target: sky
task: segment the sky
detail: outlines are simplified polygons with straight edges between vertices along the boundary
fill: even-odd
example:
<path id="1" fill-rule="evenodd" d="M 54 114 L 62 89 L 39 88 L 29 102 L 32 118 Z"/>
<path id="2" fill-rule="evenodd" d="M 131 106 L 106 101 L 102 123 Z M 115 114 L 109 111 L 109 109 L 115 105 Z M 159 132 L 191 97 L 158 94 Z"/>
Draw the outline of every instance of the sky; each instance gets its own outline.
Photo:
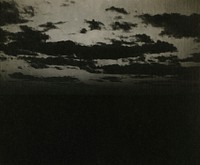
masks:
<path id="1" fill-rule="evenodd" d="M 120 35 L 124 35 L 129 36 L 134 34 L 143 33 L 147 34 L 156 40 L 158 39 L 163 40 L 174 43 L 178 47 L 179 51 L 178 55 L 181 57 L 186 57 L 189 53 L 194 52 L 198 52 L 199 43 L 195 43 L 192 39 L 181 38 L 183 39 L 168 38 L 167 36 L 163 37 L 159 36 L 160 31 L 161 29 L 148 26 L 148 28 L 143 24 L 141 24 L 142 20 L 134 16 L 148 13 L 151 14 L 174 13 L 180 13 L 185 15 L 189 15 L 195 13 L 200 13 L 200 2 L 197 0 L 182 0 L 181 2 L 177 0 L 124 0 L 83 0 L 79 1 L 77 0 L 71 3 L 71 1 L 65 0 L 16 0 L 20 7 L 25 6 L 33 6 L 35 11 L 35 16 L 31 20 L 33 21 L 26 24 L 32 27 L 37 28 L 39 27 L 37 26 L 46 22 L 55 22 L 62 21 L 67 23 L 59 25 L 58 28 L 47 32 L 47 34 L 51 36 L 52 41 L 68 40 L 72 40 L 81 43 L 90 45 L 101 41 L 108 42 L 107 38 L 116 38 Z M 105 9 L 110 7 L 113 6 L 126 9 L 130 14 L 126 15 L 122 15 L 124 21 L 132 22 L 140 24 L 135 28 L 130 33 L 126 34 L 122 32 L 114 32 L 110 29 L 109 25 L 113 22 L 115 17 L 120 14 L 113 12 L 105 12 Z M 78 32 L 83 28 L 87 28 L 87 23 L 86 25 L 84 19 L 90 20 L 94 19 L 103 22 L 107 28 L 100 31 L 92 31 L 83 35 Z M 68 5 L 70 6 L 61 6 L 64 4 Z M 11 25 L 10 29 L 11 28 L 16 28 Z"/>
<path id="2" fill-rule="evenodd" d="M 95 45 L 100 45 L 104 44 L 108 46 L 118 44 L 119 47 L 132 47 L 137 46 L 143 48 L 149 45 L 157 47 L 156 49 L 163 49 L 159 47 L 168 47 L 161 50 L 154 50 L 147 48 L 147 51 L 139 51 L 137 55 L 130 55 L 126 57 L 120 56 L 117 58 L 98 57 L 93 59 L 97 66 L 117 65 L 125 66 L 131 63 L 148 64 L 152 62 L 152 64 L 156 63 L 160 64 L 162 63 L 169 64 L 172 59 L 174 64 L 178 60 L 182 67 L 187 67 L 200 66 L 199 53 L 200 55 L 200 33 L 198 29 L 200 28 L 200 0 L 123 0 L 2 0 L 2 2 L 14 3 L 19 11 L 20 19 L 27 20 L 15 23 L 5 22 L 0 28 L 11 33 L 19 34 L 23 30 L 20 26 L 26 26 L 49 36 L 46 42 L 50 42 L 55 43 L 59 41 L 71 41 L 78 44 L 80 49 L 82 50 L 81 46 L 91 47 Z M 38 68 L 38 70 L 31 68 L 28 63 L 21 59 L 12 56 L 12 61 L 0 61 L 2 70 L 9 70 L 9 74 L 17 69 L 11 64 L 16 63 L 25 67 L 21 72 L 46 75 L 55 74 L 64 75 L 70 68 L 59 70 L 52 70 L 52 68 L 45 69 Z M 74 70 L 69 73 L 82 73 L 78 76 L 84 78 L 85 70 L 77 66 L 81 70 Z M 49 52 L 48 51 L 38 52 L 42 58 L 50 56 Z M 104 70 L 106 68 L 96 68 Z M 145 59 L 141 60 L 143 55 Z M 76 52 L 75 55 L 81 54 Z M 58 67 L 66 67 L 64 65 Z M 4 50 L 4 55 L 7 55 Z M 160 45 L 158 41 L 162 42 Z"/>

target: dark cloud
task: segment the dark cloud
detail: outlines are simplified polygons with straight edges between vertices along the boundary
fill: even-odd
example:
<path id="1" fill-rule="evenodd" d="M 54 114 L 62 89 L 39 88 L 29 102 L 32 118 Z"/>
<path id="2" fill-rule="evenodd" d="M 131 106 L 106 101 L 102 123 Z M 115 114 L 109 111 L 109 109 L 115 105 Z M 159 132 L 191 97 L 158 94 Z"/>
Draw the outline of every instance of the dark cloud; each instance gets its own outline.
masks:
<path id="1" fill-rule="evenodd" d="M 77 78 L 68 76 L 60 77 L 39 77 L 28 75 L 24 75 L 23 73 L 17 72 L 15 73 L 9 75 L 9 76 L 14 79 L 17 79 L 31 81 L 38 81 L 53 82 L 78 82 L 79 80 Z"/>
<path id="2" fill-rule="evenodd" d="M 49 37 L 49 36 L 40 31 L 34 29 L 27 26 L 20 26 L 21 30 L 20 32 L 14 34 L 12 42 L 11 42 L 6 45 L 0 45 L 0 49 L 4 51 L 6 54 L 13 55 L 24 54 L 37 55 L 37 53 L 43 53 L 48 55 L 57 56 L 68 55 L 68 58 L 86 60 L 86 61 L 96 59 L 114 59 L 140 56 L 144 54 L 158 53 L 172 52 L 177 51 L 176 47 L 172 44 L 166 42 L 160 41 L 148 44 L 138 45 L 133 42 L 126 41 L 122 40 L 118 40 L 110 39 L 113 44 L 100 44 L 89 46 L 84 46 L 79 44 L 72 41 L 47 42 L 46 41 Z M 71 63 L 76 62 L 78 66 L 81 66 L 83 62 L 72 61 L 68 61 L 64 60 L 63 64 L 68 62 Z M 61 64 L 63 59 L 57 59 Z M 76 55 L 76 57 L 72 57 L 72 55 Z M 130 46 L 124 46 L 128 44 Z M 37 65 L 40 66 L 42 65 Z"/>
<path id="3" fill-rule="evenodd" d="M 0 61 L 4 61 L 7 60 L 7 57 L 3 56 L 0 56 Z"/>
<path id="4" fill-rule="evenodd" d="M 133 37 L 135 37 L 137 42 L 151 43 L 155 43 L 154 42 L 151 38 L 151 37 L 145 34 L 138 34 Z"/>
<path id="5" fill-rule="evenodd" d="M 90 31 L 91 30 L 100 30 L 103 28 L 101 27 L 105 25 L 101 22 L 97 21 L 96 21 L 93 19 L 92 21 L 88 20 L 85 20 L 85 23 L 89 24 Z"/>
<path id="6" fill-rule="evenodd" d="M 196 40 L 200 39 L 200 15 L 198 14 L 193 14 L 189 16 L 179 14 L 175 13 L 171 13 L 173 14 L 165 14 L 159 15 L 161 14 L 153 15 L 145 14 L 140 16 L 140 18 L 142 18 L 145 23 L 150 24 L 155 27 L 161 27 L 165 29 L 161 32 L 161 35 L 167 35 L 175 37 L 175 38 L 190 37 L 196 38 Z"/>
<path id="7" fill-rule="evenodd" d="M 0 44 L 4 44 L 6 42 L 11 38 L 12 38 L 13 35 L 14 34 L 0 28 Z"/>
<path id="8" fill-rule="evenodd" d="M 49 36 L 40 31 L 34 30 L 34 29 L 27 26 L 20 26 L 21 30 L 21 31 L 14 34 L 13 34 L 12 38 L 12 42 L 11 42 L 3 47 L 2 49 L 5 53 L 13 55 L 21 54 L 25 53 L 32 54 L 30 55 L 36 54 L 35 51 L 40 47 L 41 43 L 44 43 L 48 38 L 49 40 Z"/>
<path id="9" fill-rule="evenodd" d="M 20 57 L 20 59 L 22 59 L 28 62 L 33 68 L 38 69 L 49 68 L 47 67 L 53 65 L 64 66 L 75 66 L 80 68 L 81 69 L 86 69 L 86 71 L 88 67 L 93 68 L 95 67 L 95 62 L 91 60 L 87 60 L 71 59 L 67 59 L 63 57 L 51 57 L 45 58 L 29 57 Z"/>
<path id="10" fill-rule="evenodd" d="M 24 19 L 21 17 L 21 14 L 18 8 L 16 3 L 14 1 L 10 2 L 7 2 L 3 1 L 1 2 L 0 3 L 0 26 L 3 26 L 9 24 L 11 24 L 24 23 L 28 21 Z M 29 10 L 26 12 L 30 12 Z"/>
<path id="11" fill-rule="evenodd" d="M 66 2 L 62 4 L 61 7 L 67 7 L 71 5 L 71 4 L 75 4 L 77 2 L 73 1 L 64 1 Z"/>
<path id="12" fill-rule="evenodd" d="M 60 70 L 64 70 L 60 67 L 55 67 L 55 69 Z"/>
<path id="13" fill-rule="evenodd" d="M 121 39 L 128 39 L 129 37 L 130 36 L 126 36 L 120 35 L 121 36 L 117 36 Z"/>
<path id="14" fill-rule="evenodd" d="M 22 15 L 25 14 L 32 17 L 36 14 L 35 13 L 34 8 L 31 6 L 26 6 L 20 11 L 18 8 L 17 2 L 16 4 L 15 1 L 5 2 L 7 1 L 3 1 L 1 2 L 0 3 L 0 26 L 3 26 L 9 24 L 15 24 L 28 22 L 29 21 L 24 19 L 23 20 Z"/>
<path id="15" fill-rule="evenodd" d="M 121 40 L 111 39 L 109 40 L 113 43 L 112 44 L 121 46 L 124 45 L 135 45 L 137 44 L 133 41 L 127 41 Z"/>
<path id="16" fill-rule="evenodd" d="M 60 21 L 53 24 L 58 25 L 66 23 L 67 22 L 61 21 Z"/>
<path id="17" fill-rule="evenodd" d="M 25 14 L 26 14 L 32 17 L 35 16 L 35 11 L 33 7 L 31 6 L 27 6 L 23 8 Z"/>
<path id="18" fill-rule="evenodd" d="M 168 56 L 159 56 L 155 58 L 158 59 L 159 62 L 162 62 L 170 64 L 175 64 L 180 65 L 179 61 L 180 63 L 180 59 L 176 56 L 172 55 Z"/>
<path id="19" fill-rule="evenodd" d="M 52 29 L 57 29 L 57 25 L 56 27 L 55 24 L 56 23 L 48 22 L 47 23 L 39 25 L 39 27 L 40 27 L 44 28 L 44 32 L 48 31 Z"/>
<path id="20" fill-rule="evenodd" d="M 196 53 L 192 54 L 190 57 L 180 60 L 183 62 L 200 62 L 200 53 Z"/>
<path id="21" fill-rule="evenodd" d="M 14 79 L 20 79 L 27 80 L 38 81 L 41 79 L 39 77 L 35 77 L 30 75 L 25 75 L 19 72 L 16 72 L 12 74 L 9 74 L 10 77 Z"/>
<path id="22" fill-rule="evenodd" d="M 20 26 L 20 27 L 22 31 L 17 33 L 16 34 L 16 39 L 18 42 L 27 43 L 27 42 L 30 43 L 28 42 L 32 43 L 32 44 L 45 42 L 48 38 L 49 40 L 49 36 L 40 31 L 39 31 L 27 26 Z"/>
<path id="23" fill-rule="evenodd" d="M 144 75 L 149 75 L 164 76 L 171 75 L 176 77 L 179 79 L 184 79 L 191 80 L 189 79 L 196 80 L 200 80 L 200 67 L 192 67 L 186 68 L 182 67 L 179 65 L 168 65 L 152 63 L 153 64 L 144 64 L 134 63 L 136 64 L 126 65 L 127 66 L 113 65 L 103 66 L 100 68 L 104 70 L 104 73 L 113 74 L 125 74 Z"/>
<path id="24" fill-rule="evenodd" d="M 63 3 L 61 6 L 62 7 L 67 7 L 71 5 L 69 4 Z"/>
<path id="25" fill-rule="evenodd" d="M 104 66 L 102 67 L 105 73 L 114 74 L 139 74 L 156 75 L 161 75 L 174 74 L 174 71 L 178 69 L 179 67 L 176 66 L 170 67 L 166 65 L 156 64 L 142 64 L 137 63 L 133 64 L 124 66 L 116 65 L 112 65 Z"/>
<path id="26" fill-rule="evenodd" d="M 120 8 L 112 6 L 112 7 L 105 9 L 107 11 L 117 12 L 123 14 L 128 15 L 126 14 L 130 14 L 123 8 Z"/>
<path id="27" fill-rule="evenodd" d="M 135 24 L 128 22 L 120 22 L 122 23 L 118 22 L 113 22 L 115 23 L 111 24 L 112 29 L 115 30 L 122 30 L 126 32 L 129 32 L 133 27 L 137 27 L 137 24 Z"/>
<path id="28" fill-rule="evenodd" d="M 75 4 L 75 1 L 70 1 L 71 4 Z"/>
<path id="29" fill-rule="evenodd" d="M 87 29 L 83 28 L 80 30 L 80 33 L 84 34 L 87 33 Z"/>
<path id="30" fill-rule="evenodd" d="M 123 19 L 123 17 L 121 16 L 117 16 L 115 17 L 114 18 L 114 19 L 119 20 Z"/>
<path id="31" fill-rule="evenodd" d="M 38 50 L 39 52 L 44 53 L 50 55 L 67 55 L 76 54 L 77 58 L 84 59 L 114 59 L 132 57 L 138 56 L 144 54 L 158 53 L 171 52 L 177 51 L 177 48 L 172 44 L 166 42 L 160 41 L 155 42 L 157 43 L 149 44 L 144 44 L 141 46 L 137 45 L 128 47 L 126 46 L 119 46 L 119 44 L 104 44 L 89 46 L 83 46 L 75 43 L 71 41 L 61 41 L 63 42 L 58 42 L 52 43 L 54 42 L 45 43 L 41 44 L 39 49 Z"/>
<path id="32" fill-rule="evenodd" d="M 112 82 L 121 82 L 122 79 L 120 77 L 108 76 L 107 77 L 103 77 L 102 80 L 106 80 Z"/>

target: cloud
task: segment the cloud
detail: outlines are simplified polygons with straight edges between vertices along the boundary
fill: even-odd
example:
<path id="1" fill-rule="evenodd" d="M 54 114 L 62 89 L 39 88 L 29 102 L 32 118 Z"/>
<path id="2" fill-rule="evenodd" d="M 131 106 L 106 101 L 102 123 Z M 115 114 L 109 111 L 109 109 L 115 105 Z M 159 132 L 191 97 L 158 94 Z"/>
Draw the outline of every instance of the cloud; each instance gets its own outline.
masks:
<path id="1" fill-rule="evenodd" d="M 173 14 L 165 14 L 159 15 L 161 14 L 153 15 L 146 14 L 139 16 L 146 24 L 150 24 L 155 27 L 161 27 L 165 29 L 159 34 L 161 35 L 165 35 L 172 36 L 176 38 L 191 37 L 195 38 L 197 42 L 200 38 L 200 15 L 198 14 L 193 14 L 188 16 L 175 13 L 171 13 Z"/>
<path id="2" fill-rule="evenodd" d="M 40 46 L 40 44 L 45 42 L 48 38 L 49 40 L 49 36 L 40 31 L 34 29 L 25 25 L 24 26 L 20 26 L 21 30 L 21 31 L 16 33 L 12 33 L 10 36 L 10 40 L 11 40 L 8 44 L 0 46 L 0 49 L 6 53 L 6 54 L 13 55 L 24 54 L 24 53 L 28 55 L 35 55 L 37 54 L 36 51 Z"/>
<path id="3" fill-rule="evenodd" d="M 23 19 L 22 20 L 19 9 L 18 10 L 17 5 L 14 1 L 10 2 L 7 2 L 3 1 L 1 2 L 0 3 L 0 26 L 3 26 L 9 24 L 11 24 L 24 23 L 28 21 Z"/>
<path id="4" fill-rule="evenodd" d="M 51 57 L 45 58 L 29 57 L 20 57 L 20 59 L 22 59 L 28 62 L 31 66 L 32 67 L 36 69 L 41 69 L 48 68 L 48 66 L 56 66 L 54 65 L 63 66 L 75 66 L 80 68 L 81 69 L 86 69 L 87 67 L 94 68 L 95 66 L 95 62 L 90 60 L 82 60 L 69 58 L 59 57 Z"/>
<path id="5" fill-rule="evenodd" d="M 200 62 L 200 53 L 196 53 L 192 54 L 190 57 L 180 60 L 183 62 Z"/>
<path id="6" fill-rule="evenodd" d="M 3 44 L 9 40 L 13 35 L 14 34 L 0 28 L 0 44 Z"/>
<path id="7" fill-rule="evenodd" d="M 109 11 L 116 12 L 127 15 L 128 14 L 129 14 L 124 8 L 120 8 L 112 6 L 112 7 L 105 9 L 105 11 Z"/>
<path id="8" fill-rule="evenodd" d="M 75 4 L 75 1 L 70 1 L 71 4 Z"/>
<path id="9" fill-rule="evenodd" d="M 76 43 L 72 41 L 47 42 L 45 42 L 48 36 L 39 31 L 35 31 L 31 28 L 24 26 L 22 32 L 17 32 L 15 41 L 10 43 L 4 48 L 4 52 L 8 54 L 13 54 L 17 55 L 22 51 L 29 51 L 31 55 L 31 53 L 43 53 L 49 55 L 55 56 L 68 55 L 70 59 L 74 53 L 78 59 L 92 60 L 93 59 L 114 59 L 132 57 L 136 57 L 145 54 L 172 52 L 177 51 L 177 48 L 172 44 L 158 40 L 157 42 L 150 44 L 144 44 L 140 46 L 138 45 L 131 45 L 135 43 L 131 42 L 120 40 L 122 41 L 111 39 L 112 44 L 100 44 L 89 46 L 84 46 Z M 129 45 L 131 46 L 123 46 L 125 45 Z"/>
<path id="10" fill-rule="evenodd" d="M 120 77 L 108 76 L 107 77 L 103 77 L 102 80 L 106 80 L 112 82 L 121 82 L 121 78 Z"/>
<path id="11" fill-rule="evenodd" d="M 128 22 L 121 22 L 123 23 L 117 22 L 113 22 L 115 23 L 111 24 L 112 29 L 115 30 L 123 30 L 125 32 L 129 32 L 133 27 L 137 27 L 137 24 L 135 24 Z"/>
<path id="12" fill-rule="evenodd" d="M 66 23 L 66 21 L 64 22 L 65 21 L 60 21 L 53 24 L 58 25 Z"/>
<path id="13" fill-rule="evenodd" d="M 29 81 L 38 81 L 53 82 L 78 82 L 79 80 L 77 78 L 68 76 L 60 77 L 38 77 L 29 75 L 25 75 L 19 72 L 15 72 L 15 73 L 9 75 L 11 78 L 16 79 L 24 80 Z"/>
<path id="14" fill-rule="evenodd" d="M 137 42 L 150 43 L 154 43 L 154 42 L 151 38 L 151 37 L 145 34 L 138 34 L 133 37 L 135 37 Z"/>
<path id="15" fill-rule="evenodd" d="M 4 51 L 6 54 L 15 55 L 22 54 L 33 55 L 37 55 L 37 53 L 43 53 L 48 55 L 57 56 L 68 55 L 68 58 L 77 59 L 87 60 L 100 59 L 115 59 L 140 56 L 146 54 L 172 52 L 178 51 L 174 45 L 167 42 L 159 41 L 151 43 L 145 43 L 142 45 L 138 45 L 134 43 L 136 42 L 130 41 L 124 41 L 122 38 L 121 40 L 111 39 L 112 44 L 99 44 L 88 46 L 81 45 L 72 41 L 46 42 L 49 36 L 40 31 L 39 31 L 27 26 L 20 26 L 21 30 L 20 32 L 15 33 L 13 37 L 12 42 L 10 42 L 6 45 L 0 45 L 0 49 Z M 67 61 L 63 59 L 57 59 L 61 63 L 68 63 L 66 62 L 74 63 L 76 62 L 78 66 L 84 64 L 76 61 Z M 73 54 L 77 57 L 72 57 Z M 54 59 L 54 63 L 55 61 L 56 59 Z M 37 65 L 40 66 L 42 65 Z"/>
<path id="16" fill-rule="evenodd" d="M 129 41 L 119 40 L 113 39 L 109 39 L 112 43 L 112 44 L 121 46 L 124 45 L 135 45 L 137 44 L 133 41 Z"/>
<path id="17" fill-rule="evenodd" d="M 142 64 L 137 63 L 133 64 L 124 66 L 116 65 L 111 65 L 103 66 L 100 68 L 104 70 L 104 73 L 111 74 L 123 74 L 150 75 L 162 76 L 171 75 L 177 77 L 178 79 L 182 79 L 191 80 L 189 79 L 196 80 L 200 80 L 199 74 L 200 72 L 200 67 L 194 67 L 186 68 L 182 67 L 179 65 L 167 65 L 154 63 L 150 64 L 144 63 L 146 64 Z"/>
<path id="18" fill-rule="evenodd" d="M 16 34 L 16 40 L 19 42 L 23 42 L 25 45 L 28 41 L 29 44 L 29 42 L 33 44 L 35 44 L 39 43 L 44 42 L 48 39 L 49 39 L 49 36 L 40 31 L 34 29 L 25 25 L 24 26 L 20 26 L 20 27 L 22 31 L 17 33 Z"/>
<path id="19" fill-rule="evenodd" d="M 7 57 L 3 56 L 0 56 L 0 61 L 4 61 L 7 60 Z"/>
<path id="20" fill-rule="evenodd" d="M 90 31 L 91 30 L 100 30 L 103 28 L 101 27 L 105 25 L 101 22 L 97 21 L 96 21 L 93 19 L 92 21 L 88 20 L 85 20 L 85 23 L 89 24 Z"/>
<path id="21" fill-rule="evenodd" d="M 180 65 L 179 61 L 180 63 L 180 59 L 176 56 L 172 55 L 168 56 L 159 56 L 154 58 L 156 59 L 160 62 L 170 64 L 176 65 L 174 64 L 179 65 Z"/>
<path id="22" fill-rule="evenodd" d="M 24 14 L 26 14 L 32 17 L 35 16 L 35 11 L 33 7 L 31 6 L 27 6 L 23 8 L 24 12 Z"/>
<path id="23" fill-rule="evenodd" d="M 177 48 L 172 44 L 166 42 L 160 41 L 155 42 L 157 43 L 149 44 L 144 44 L 141 46 L 137 45 L 128 47 L 124 46 L 119 46 L 119 44 L 105 44 L 101 45 L 85 46 L 80 45 L 75 43 L 71 41 L 61 41 L 63 42 L 49 43 L 45 43 L 41 44 L 40 48 L 40 52 L 43 53 L 47 54 L 52 55 L 76 54 L 77 58 L 86 59 L 114 59 L 132 57 L 138 56 L 144 54 L 158 53 L 171 52 L 177 51 Z"/>
<path id="24" fill-rule="evenodd" d="M 83 28 L 80 30 L 80 33 L 84 34 L 87 33 L 87 29 Z"/>
<path id="25" fill-rule="evenodd" d="M 75 1 L 71 1 L 65 0 L 65 3 L 62 4 L 61 7 L 67 7 L 71 5 L 72 3 L 72 5 L 76 3 Z"/>
<path id="26" fill-rule="evenodd" d="M 121 16 L 117 16 L 113 19 L 118 20 L 120 20 L 124 18 Z"/>
<path id="27" fill-rule="evenodd" d="M 55 23 L 49 22 L 47 22 L 47 23 L 39 25 L 39 27 L 40 27 L 44 28 L 44 32 L 48 31 L 52 29 L 56 29 L 59 27 L 55 26 Z"/>
<path id="28" fill-rule="evenodd" d="M 61 6 L 62 7 L 67 7 L 71 5 L 69 4 L 63 3 Z"/>

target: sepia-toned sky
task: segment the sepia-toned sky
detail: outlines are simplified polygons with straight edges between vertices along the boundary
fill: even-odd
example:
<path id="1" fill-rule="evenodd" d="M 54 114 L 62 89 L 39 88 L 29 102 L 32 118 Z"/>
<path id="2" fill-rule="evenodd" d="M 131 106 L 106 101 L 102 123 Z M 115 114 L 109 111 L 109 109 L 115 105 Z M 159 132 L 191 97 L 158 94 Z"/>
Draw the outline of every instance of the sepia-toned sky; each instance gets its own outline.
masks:
<path id="1" fill-rule="evenodd" d="M 196 52 L 199 45 L 189 38 L 177 39 L 159 36 L 161 29 L 150 26 L 147 28 L 142 24 L 142 20 L 134 16 L 148 13 L 149 14 L 176 13 L 180 13 L 185 15 L 189 15 L 193 13 L 200 13 L 200 1 L 196 0 L 150 0 L 84 0 L 80 0 L 82 1 L 75 0 L 74 3 L 69 0 L 15 0 L 21 6 L 33 6 L 35 11 L 35 16 L 31 18 L 32 22 L 26 23 L 30 26 L 38 28 L 38 25 L 43 24 L 47 22 L 55 22 L 62 21 L 67 22 L 58 26 L 60 28 L 51 30 L 47 32 L 51 37 L 51 41 L 67 40 L 71 40 L 88 45 L 93 44 L 97 42 L 108 42 L 107 38 L 116 38 L 120 35 L 130 36 L 131 35 L 140 33 L 144 33 L 149 35 L 156 40 L 157 39 L 165 40 L 169 42 L 173 42 L 179 49 L 179 56 L 185 57 L 189 54 L 187 53 Z M 123 21 L 133 22 L 138 24 L 138 27 L 131 31 L 130 33 L 126 34 L 120 31 L 114 32 L 108 26 L 115 20 L 114 18 L 119 15 L 122 15 Z M 83 28 L 88 28 L 84 21 L 85 19 L 90 20 L 94 19 L 103 22 L 105 25 L 106 29 L 102 29 L 101 31 L 91 31 L 83 35 L 78 32 Z M 126 9 L 130 14 L 126 15 L 114 12 L 105 12 L 105 9 L 110 7 L 113 6 Z M 17 28 L 12 26 L 9 28 Z M 66 6 L 62 5 L 66 3 Z"/>
<path id="2" fill-rule="evenodd" d="M 126 45 L 130 47 L 135 44 L 141 46 L 150 44 L 146 41 L 137 41 L 137 35 L 141 35 L 138 37 L 146 37 L 146 39 L 151 39 L 155 44 L 159 41 L 166 43 L 170 47 L 174 46 L 177 50 L 161 51 L 157 51 L 160 53 L 154 53 L 151 51 L 144 52 L 145 58 L 142 63 L 153 61 L 154 63 L 159 61 L 154 59 L 153 58 L 158 56 L 167 57 L 176 56 L 181 62 L 181 66 L 199 66 L 199 61 L 197 56 L 200 54 L 200 33 L 198 29 L 200 29 L 200 14 L 200 0 L 2 0 L 2 1 L 16 4 L 21 16 L 28 21 L 15 23 L 6 23 L 0 27 L 9 32 L 16 33 L 22 31 L 21 27 L 22 25 L 39 31 L 49 36 L 48 42 L 67 41 L 69 40 L 75 43 L 89 47 L 93 45 L 104 44 L 118 44 L 122 46 Z M 123 58 L 115 59 L 97 59 L 98 65 L 109 65 L 113 64 L 126 65 L 130 63 L 130 59 Z M 54 73 L 56 72 L 49 69 L 48 73 Z M 173 59 L 164 59 L 164 61 L 169 61 Z M 196 57 L 190 57 L 194 55 Z"/>

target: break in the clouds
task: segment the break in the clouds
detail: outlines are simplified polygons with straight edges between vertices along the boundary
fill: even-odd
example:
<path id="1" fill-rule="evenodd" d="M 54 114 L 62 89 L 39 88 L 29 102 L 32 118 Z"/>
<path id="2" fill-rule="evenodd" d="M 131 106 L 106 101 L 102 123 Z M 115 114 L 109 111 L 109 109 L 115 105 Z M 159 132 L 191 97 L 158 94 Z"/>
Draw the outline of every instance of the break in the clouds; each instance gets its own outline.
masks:
<path id="1" fill-rule="evenodd" d="M 91 30 L 101 30 L 104 25 L 102 22 L 98 21 L 96 21 L 93 19 L 94 20 L 89 21 L 91 20 L 85 20 L 85 23 L 89 24 L 90 31 Z"/>
<path id="2" fill-rule="evenodd" d="M 130 14 L 123 8 L 120 8 L 112 6 L 112 7 L 105 9 L 107 11 L 117 12 L 118 13 L 128 15 L 126 14 Z"/>
<path id="3" fill-rule="evenodd" d="M 178 13 L 175 13 L 169 14 L 166 13 L 164 14 L 151 15 L 147 14 L 142 15 L 139 17 L 143 19 L 144 23 L 151 24 L 151 25 L 157 27 L 161 27 L 165 29 L 159 34 L 162 35 L 167 35 L 175 37 L 175 38 L 192 37 L 199 41 L 200 37 L 200 15 L 198 14 L 193 14 L 188 16 L 186 15 L 182 15 Z"/>
<path id="4" fill-rule="evenodd" d="M 123 30 L 125 32 L 130 32 L 128 31 L 132 30 L 132 28 L 137 27 L 137 24 L 136 24 L 129 22 L 115 22 L 111 24 L 112 29 L 115 30 Z"/>

